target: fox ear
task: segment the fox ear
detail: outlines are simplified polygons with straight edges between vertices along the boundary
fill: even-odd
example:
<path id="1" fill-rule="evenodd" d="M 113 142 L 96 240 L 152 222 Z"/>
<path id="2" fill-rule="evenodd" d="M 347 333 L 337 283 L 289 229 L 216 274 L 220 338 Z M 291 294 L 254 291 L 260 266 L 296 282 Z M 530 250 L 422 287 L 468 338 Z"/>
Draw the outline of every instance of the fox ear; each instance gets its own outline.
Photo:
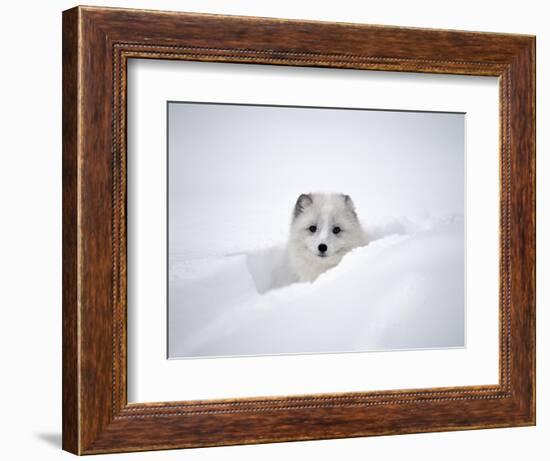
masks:
<path id="1" fill-rule="evenodd" d="M 309 206 L 313 203 L 313 199 L 311 195 L 307 194 L 301 194 L 298 198 L 295 205 L 294 210 L 293 217 L 295 218 L 303 212 L 305 208 Z"/>
<path id="2" fill-rule="evenodd" d="M 344 202 L 347 208 L 352 212 L 355 217 L 357 217 L 357 216 L 354 203 L 353 202 L 353 201 L 349 195 L 342 194 L 344 199 Z"/>

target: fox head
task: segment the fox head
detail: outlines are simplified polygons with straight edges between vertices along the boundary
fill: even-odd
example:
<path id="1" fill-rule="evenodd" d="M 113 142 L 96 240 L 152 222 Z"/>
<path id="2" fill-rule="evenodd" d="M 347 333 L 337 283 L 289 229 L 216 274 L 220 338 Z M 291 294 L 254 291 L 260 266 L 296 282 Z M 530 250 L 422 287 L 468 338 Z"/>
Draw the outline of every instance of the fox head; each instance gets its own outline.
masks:
<path id="1" fill-rule="evenodd" d="M 327 269 L 338 264 L 344 255 L 354 248 L 365 244 L 365 236 L 361 227 L 353 201 L 349 195 L 340 194 L 310 193 L 300 195 L 294 207 L 291 228 L 291 244 L 296 254 L 303 259 L 305 264 L 309 261 L 313 266 Z"/>

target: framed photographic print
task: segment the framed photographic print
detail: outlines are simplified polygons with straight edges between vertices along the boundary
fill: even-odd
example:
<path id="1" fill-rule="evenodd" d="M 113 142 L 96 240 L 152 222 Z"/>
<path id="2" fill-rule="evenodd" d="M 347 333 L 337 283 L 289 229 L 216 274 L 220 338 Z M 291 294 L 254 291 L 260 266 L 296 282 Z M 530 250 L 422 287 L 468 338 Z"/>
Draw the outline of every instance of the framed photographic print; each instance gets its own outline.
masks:
<path id="1" fill-rule="evenodd" d="M 535 419 L 535 39 L 531 36 L 89 7 L 79 7 L 63 12 L 63 449 L 84 454 L 532 425 Z"/>

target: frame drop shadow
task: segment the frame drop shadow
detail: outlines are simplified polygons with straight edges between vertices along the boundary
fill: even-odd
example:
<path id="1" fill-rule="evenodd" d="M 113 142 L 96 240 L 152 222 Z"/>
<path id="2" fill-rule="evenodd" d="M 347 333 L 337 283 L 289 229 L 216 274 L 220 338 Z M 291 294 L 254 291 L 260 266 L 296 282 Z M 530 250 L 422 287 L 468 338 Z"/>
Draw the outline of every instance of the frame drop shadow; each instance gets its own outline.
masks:
<path id="1" fill-rule="evenodd" d="M 47 433 L 36 433 L 35 436 L 40 440 L 53 447 L 61 449 L 62 445 L 62 435 L 59 431 L 59 433 L 55 432 L 49 432 Z"/>

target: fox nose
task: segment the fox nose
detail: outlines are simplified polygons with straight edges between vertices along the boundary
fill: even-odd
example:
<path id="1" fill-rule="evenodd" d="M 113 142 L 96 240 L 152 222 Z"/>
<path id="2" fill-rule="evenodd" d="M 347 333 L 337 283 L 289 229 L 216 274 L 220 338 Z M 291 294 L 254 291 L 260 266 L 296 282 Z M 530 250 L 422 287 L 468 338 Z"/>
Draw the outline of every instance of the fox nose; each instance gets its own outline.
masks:
<path id="1" fill-rule="evenodd" d="M 325 253 L 326 252 L 328 248 L 326 244 L 319 244 L 318 249 L 321 253 Z"/>

